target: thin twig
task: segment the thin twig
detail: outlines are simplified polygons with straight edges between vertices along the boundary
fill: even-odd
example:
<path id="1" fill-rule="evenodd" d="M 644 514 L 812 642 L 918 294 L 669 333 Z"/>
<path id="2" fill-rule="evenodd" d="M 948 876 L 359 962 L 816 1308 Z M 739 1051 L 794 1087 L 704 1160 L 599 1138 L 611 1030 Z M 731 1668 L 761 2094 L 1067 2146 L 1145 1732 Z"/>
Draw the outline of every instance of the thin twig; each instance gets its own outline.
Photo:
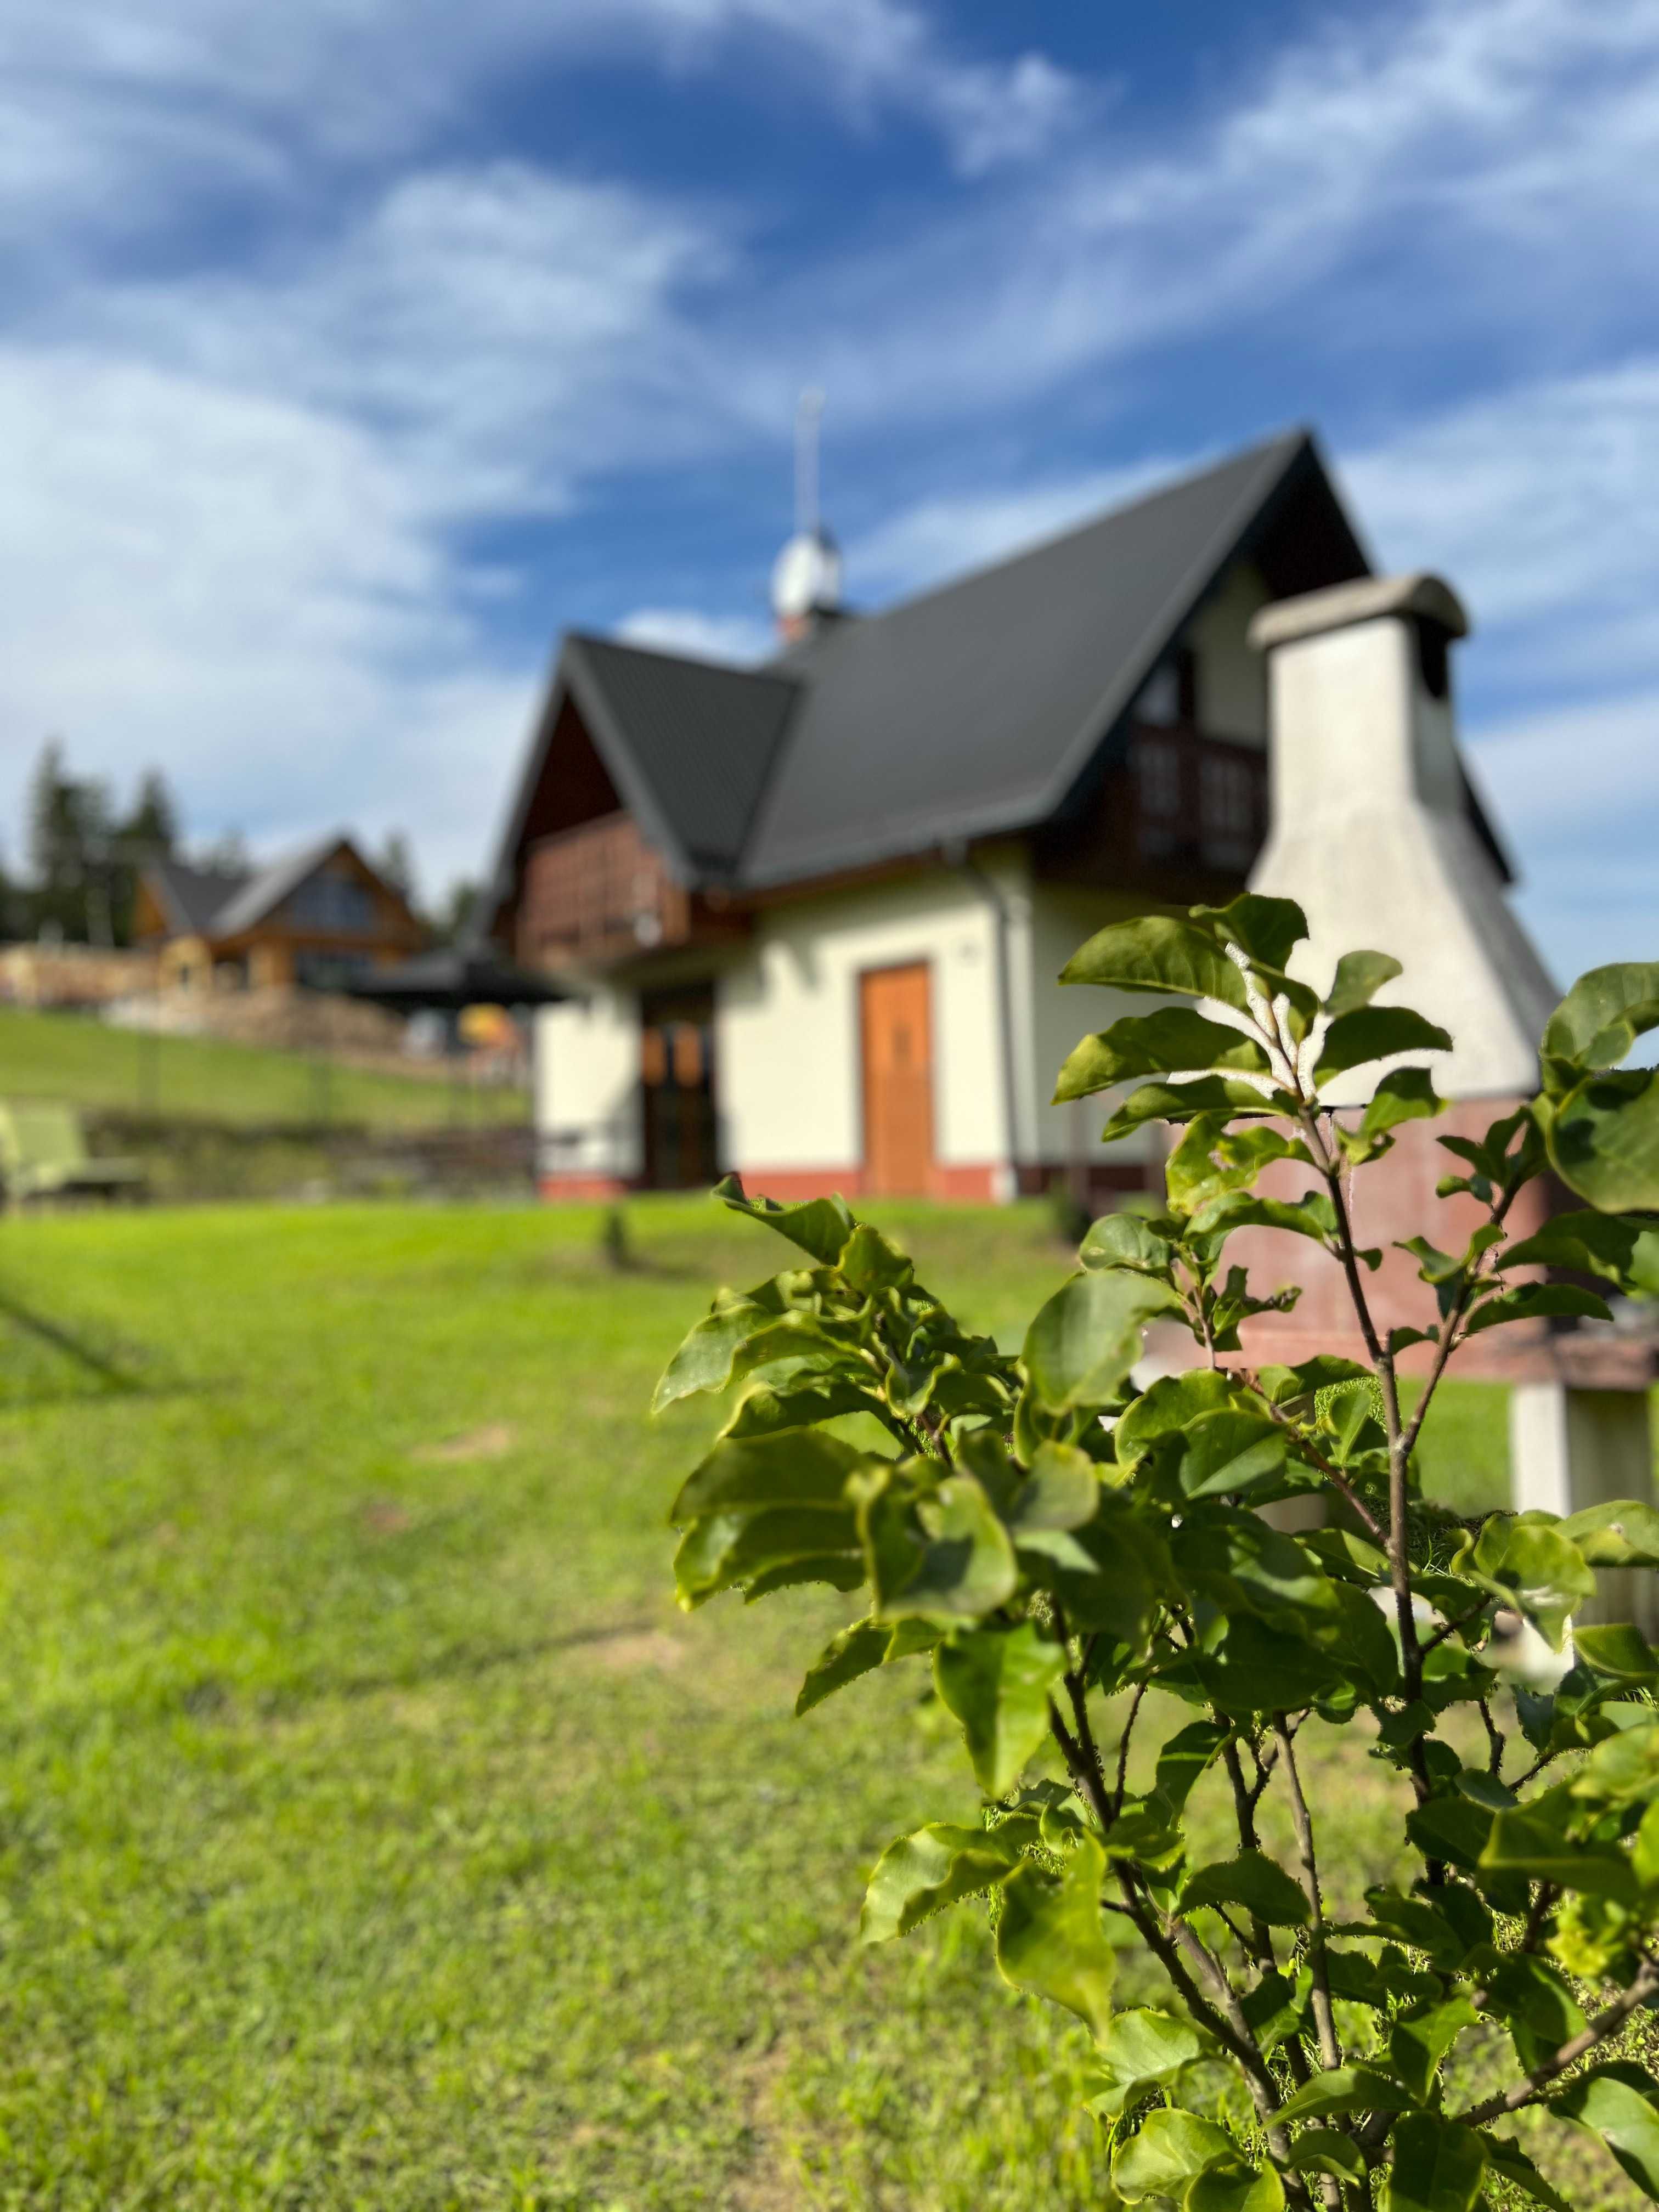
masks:
<path id="1" fill-rule="evenodd" d="M 1452 2117 L 1456 2124 L 1481 2128 L 1493 2119 L 1546 2099 L 1551 2084 L 1579 2058 L 1615 2033 L 1632 2012 L 1659 1990 L 1659 1962 L 1646 1957 L 1634 1980 L 1577 2034 L 1568 2040 L 1528 2073 L 1525 2081 L 1509 2091 L 1493 2096 Z"/>
<path id="2" fill-rule="evenodd" d="M 1284 1716 L 1274 1714 L 1274 1728 L 1284 1764 L 1310 1916 L 1310 1964 L 1312 1976 L 1311 2000 L 1322 2064 L 1328 2069 L 1340 2066 L 1343 2061 L 1336 2033 L 1329 1983 L 1326 1930 L 1317 1869 L 1313 1827 Z"/>

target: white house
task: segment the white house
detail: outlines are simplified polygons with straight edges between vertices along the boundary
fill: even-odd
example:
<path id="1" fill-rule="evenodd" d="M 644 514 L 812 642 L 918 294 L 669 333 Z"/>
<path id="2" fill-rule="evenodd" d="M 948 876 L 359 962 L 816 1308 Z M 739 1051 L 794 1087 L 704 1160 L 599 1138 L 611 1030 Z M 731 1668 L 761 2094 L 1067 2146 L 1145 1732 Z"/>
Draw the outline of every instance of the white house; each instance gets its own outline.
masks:
<path id="1" fill-rule="evenodd" d="M 1050 1106 L 1054 1072 L 1079 1035 L 1115 1017 L 1108 994 L 1059 988 L 1057 972 L 1081 940 L 1109 919 L 1159 902 L 1221 902 L 1244 885 L 1269 829 L 1267 666 L 1249 631 L 1269 604 L 1369 578 L 1370 566 L 1308 434 L 1261 445 L 1015 557 L 875 614 L 841 607 L 833 547 L 817 532 L 787 548 L 776 581 L 787 640 L 763 667 L 723 666 L 573 633 L 563 640 L 495 866 L 486 925 L 505 951 L 562 981 L 570 997 L 538 1018 L 537 1086 L 542 1187 L 550 1197 L 706 1183 L 728 1169 L 780 1199 L 839 1190 L 997 1198 L 1066 1178 L 1089 1196 L 1140 1182 L 1152 1155 L 1097 1148 L 1100 1105 Z M 1509 878 L 1495 836 L 1450 750 L 1454 787 L 1443 798 L 1496 886 Z M 1407 616 L 1427 666 L 1443 670 L 1448 623 L 1427 600 Z"/>

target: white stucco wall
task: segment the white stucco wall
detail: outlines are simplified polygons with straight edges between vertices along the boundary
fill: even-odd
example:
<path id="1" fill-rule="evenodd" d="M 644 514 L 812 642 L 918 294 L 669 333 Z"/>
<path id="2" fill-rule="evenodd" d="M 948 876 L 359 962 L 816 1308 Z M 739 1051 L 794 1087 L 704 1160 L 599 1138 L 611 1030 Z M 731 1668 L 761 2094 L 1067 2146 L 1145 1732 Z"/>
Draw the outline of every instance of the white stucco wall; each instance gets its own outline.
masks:
<path id="1" fill-rule="evenodd" d="M 599 988 L 586 999 L 543 1009 L 535 1018 L 535 1118 L 539 1143 L 541 1172 L 630 1178 L 641 1171 L 641 1138 L 637 1101 L 641 1048 L 637 999 L 630 993 Z"/>
<path id="2" fill-rule="evenodd" d="M 1267 681 L 1261 654 L 1247 641 L 1249 621 L 1271 598 L 1264 581 L 1250 562 L 1237 562 L 1188 626 L 1184 637 L 1194 652 L 1199 723 L 1207 733 L 1266 745 L 1267 729 Z"/>
<path id="3" fill-rule="evenodd" d="M 942 869 L 915 879 L 830 894 L 759 914 L 752 953 L 724 971 L 717 985 L 716 1065 L 725 1156 L 747 1169 L 852 1170 L 862 1158 L 859 976 L 863 970 L 924 960 L 930 965 L 935 1158 L 947 1166 L 994 1163 L 1006 1158 L 998 1033 L 994 929 L 989 907 L 969 882 Z"/>
<path id="4" fill-rule="evenodd" d="M 1115 1098 L 1095 1097 L 1056 1107 L 1049 1103 L 1060 1065 L 1084 1035 L 1107 1028 L 1121 1016 L 1149 1013 L 1161 1002 L 1154 998 L 1057 982 L 1058 974 L 1077 950 L 1095 931 L 1136 909 L 1135 901 L 1081 887 L 1045 884 L 1036 885 L 1031 900 L 1030 1060 L 1036 1103 L 1024 1158 L 1049 1164 L 1128 1164 L 1152 1157 L 1159 1146 L 1156 1133 L 1146 1129 L 1104 1151 L 1098 1143 L 1100 1130 Z"/>

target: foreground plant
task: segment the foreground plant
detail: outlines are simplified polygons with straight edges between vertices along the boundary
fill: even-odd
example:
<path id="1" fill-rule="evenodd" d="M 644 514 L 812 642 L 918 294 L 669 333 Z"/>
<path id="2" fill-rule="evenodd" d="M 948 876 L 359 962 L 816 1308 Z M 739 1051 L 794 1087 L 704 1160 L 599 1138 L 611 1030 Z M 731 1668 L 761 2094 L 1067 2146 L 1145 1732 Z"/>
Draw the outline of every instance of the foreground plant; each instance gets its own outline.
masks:
<path id="1" fill-rule="evenodd" d="M 1399 965 L 1376 952 L 1349 953 L 1322 999 L 1285 970 L 1306 925 L 1293 903 L 1246 896 L 1226 908 L 1108 927 L 1079 952 L 1064 979 L 1182 1000 L 1085 1040 L 1060 1073 L 1061 1099 L 1146 1078 L 1107 1123 L 1109 1141 L 1152 1119 L 1182 1125 L 1161 1213 L 1109 1215 L 1088 1232 L 1079 1271 L 1035 1316 L 1018 1358 L 962 1330 L 890 1241 L 834 1199 L 783 1207 L 722 1185 L 725 1202 L 784 1234 L 803 1259 L 747 1293 L 722 1291 L 669 1364 L 656 1401 L 732 1390 L 731 1416 L 675 1501 L 680 1602 L 817 1582 L 868 1592 L 868 1610 L 812 1661 L 796 1705 L 803 1714 L 866 1672 L 926 1655 L 986 1801 L 980 1827 L 932 1823 L 889 1845 L 868 1883 L 861 1931 L 877 1942 L 967 1897 L 989 1898 L 1002 1974 L 1077 2014 L 1096 2040 L 1095 2091 L 1119 2198 L 1175 2200 L 1191 2212 L 1359 2211 L 1380 2191 L 1393 2212 L 1469 2212 L 1494 2179 L 1563 2212 L 1563 2202 L 1499 2124 L 1533 2105 L 1589 2129 L 1648 2195 L 1659 2199 L 1659 2088 L 1617 2041 L 1659 1988 L 1659 1661 L 1632 1626 L 1571 1628 L 1603 1567 L 1659 1567 L 1659 1516 L 1647 1501 L 1461 1521 L 1423 1500 L 1413 1451 L 1447 1364 L 1475 1334 L 1539 1316 L 1608 1316 L 1595 1291 L 1516 1272 L 1547 1267 L 1630 1290 L 1651 1281 L 1647 1210 L 1659 1210 L 1659 1077 L 1616 1066 L 1659 1017 L 1659 965 L 1603 968 L 1580 980 L 1545 1032 L 1542 1095 L 1474 1139 L 1441 1137 L 1454 1162 L 1439 1190 L 1474 1200 L 1483 1219 L 1458 1252 L 1412 1240 L 1425 1289 L 1422 1327 L 1379 1334 L 1365 1287 L 1381 1255 L 1354 1248 L 1346 1182 L 1383 1158 L 1400 1124 L 1441 1110 L 1419 1067 L 1385 1073 L 1364 1109 L 1338 1115 L 1321 1094 L 1355 1066 L 1449 1045 L 1422 1016 L 1373 1000 Z M 1415 1879 L 1366 1891 L 1364 1918 L 1334 1918 L 1298 1740 L 1313 1717 L 1356 1727 L 1400 1779 Z M 1240 1352 L 1241 1322 L 1297 1294 L 1260 1295 L 1227 1252 L 1236 1231 L 1267 1225 L 1307 1237 L 1340 1263 L 1368 1358 L 1252 1367 Z M 1551 1167 L 1589 1204 L 1518 1240 L 1504 1228 L 1519 1191 Z M 1185 1323 L 1198 1364 L 1141 1389 L 1131 1377 L 1152 1319 Z M 1127 1929 L 1163 1970 L 1165 2004 L 1113 2010 L 1114 1966 Z M 1206 1861 L 1188 1846 L 1188 1798 L 1215 1771 L 1237 1848 Z M 1553 1690 L 1529 1689 L 1504 1663 L 1519 1620 L 1561 1656 Z M 1466 2037 L 1504 2085 L 1460 2102 L 1447 2074 Z M 1408 1411 L 1395 1364 L 1408 1344 L 1426 1345 L 1427 1382 Z M 1309 1171 L 1300 1198 L 1261 1196 L 1257 1178 L 1274 1161 Z M 1295 1849 L 1282 1861 L 1267 1844 L 1267 1803 L 1282 1803 Z M 1067 1778 L 1030 1777 L 1046 1752 Z"/>

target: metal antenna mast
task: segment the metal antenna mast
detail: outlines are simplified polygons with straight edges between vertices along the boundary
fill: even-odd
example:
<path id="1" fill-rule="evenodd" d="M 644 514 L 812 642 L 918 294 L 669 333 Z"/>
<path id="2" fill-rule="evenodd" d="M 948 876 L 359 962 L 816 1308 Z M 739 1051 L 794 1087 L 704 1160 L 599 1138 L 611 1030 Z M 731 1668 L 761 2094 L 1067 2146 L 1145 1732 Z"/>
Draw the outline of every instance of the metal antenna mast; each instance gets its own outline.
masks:
<path id="1" fill-rule="evenodd" d="M 810 386 L 802 390 L 798 404 L 796 420 L 796 532 L 802 536 L 816 536 L 819 525 L 819 432 L 825 397 L 821 388 Z"/>

